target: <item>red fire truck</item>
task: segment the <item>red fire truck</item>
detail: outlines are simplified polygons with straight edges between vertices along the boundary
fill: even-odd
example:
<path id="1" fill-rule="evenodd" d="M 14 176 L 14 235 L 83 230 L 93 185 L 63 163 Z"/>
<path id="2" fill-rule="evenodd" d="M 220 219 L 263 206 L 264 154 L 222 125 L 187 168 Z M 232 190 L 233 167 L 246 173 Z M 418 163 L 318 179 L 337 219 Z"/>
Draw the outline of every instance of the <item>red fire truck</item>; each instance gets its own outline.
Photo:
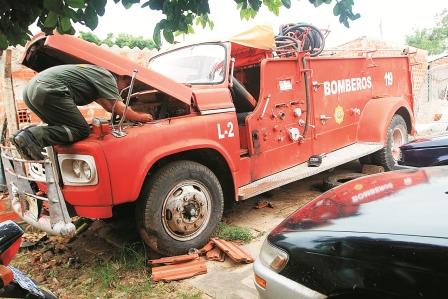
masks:
<path id="1" fill-rule="evenodd" d="M 29 162 L 19 158 L 11 146 L 2 145 L 2 157 L 13 209 L 27 222 L 52 234 L 71 235 L 76 231 L 69 217 L 111 218 L 115 207 L 127 203 L 134 203 L 139 234 L 151 248 L 163 254 L 179 254 L 204 245 L 220 221 L 225 203 L 247 199 L 294 181 L 319 173 L 355 159 L 366 157 L 390 170 L 399 157 L 398 148 L 414 130 L 413 100 L 409 57 L 405 55 L 393 57 L 377 57 L 365 51 L 356 57 L 338 57 L 317 55 L 314 47 L 323 48 L 323 39 L 315 31 L 294 29 L 276 40 L 272 31 L 262 26 L 233 38 L 186 45 L 178 45 L 151 58 L 146 68 L 100 47 L 67 35 L 35 36 L 27 46 L 23 64 L 38 72 L 55 65 L 71 63 L 87 63 L 99 65 L 118 75 L 128 75 L 134 78 L 133 90 L 124 91 L 123 96 L 134 110 L 151 113 L 155 120 L 146 124 L 132 123 L 122 120 L 93 119 L 90 137 L 71 145 L 46 148 L 46 160 Z M 310 167 L 309 158 L 318 156 L 321 163 Z"/>

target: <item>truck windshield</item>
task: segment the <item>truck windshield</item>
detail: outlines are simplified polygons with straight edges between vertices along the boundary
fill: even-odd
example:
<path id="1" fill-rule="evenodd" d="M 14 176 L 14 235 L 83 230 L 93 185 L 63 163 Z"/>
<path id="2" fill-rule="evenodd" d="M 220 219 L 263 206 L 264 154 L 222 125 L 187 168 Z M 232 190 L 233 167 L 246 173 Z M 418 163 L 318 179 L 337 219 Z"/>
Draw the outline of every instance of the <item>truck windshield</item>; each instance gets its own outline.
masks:
<path id="1" fill-rule="evenodd" d="M 225 64 L 226 52 L 223 45 L 215 44 L 202 44 L 187 47 L 172 51 L 154 58 L 149 63 L 148 68 L 164 75 L 180 83 L 201 84 L 214 84 L 223 82 L 225 75 Z"/>

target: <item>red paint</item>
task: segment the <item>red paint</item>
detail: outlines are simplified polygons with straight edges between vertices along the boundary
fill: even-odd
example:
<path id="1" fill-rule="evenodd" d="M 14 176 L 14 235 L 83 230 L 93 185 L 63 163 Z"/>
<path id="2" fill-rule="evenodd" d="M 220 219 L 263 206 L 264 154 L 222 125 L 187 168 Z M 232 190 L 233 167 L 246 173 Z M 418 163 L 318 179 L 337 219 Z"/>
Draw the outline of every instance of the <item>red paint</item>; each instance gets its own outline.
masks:
<path id="1" fill-rule="evenodd" d="M 428 177 L 424 169 L 419 169 L 414 171 L 382 173 L 353 180 L 331 190 L 319 196 L 309 203 L 295 212 L 286 221 L 294 223 L 300 221 L 304 223 L 309 223 L 313 225 L 319 224 L 320 225 L 337 218 L 340 218 L 352 215 L 358 212 L 360 205 L 377 200 L 389 200 L 389 196 L 402 190 L 410 187 L 428 182 Z M 272 233 L 277 234 L 288 228 L 280 224 Z"/>

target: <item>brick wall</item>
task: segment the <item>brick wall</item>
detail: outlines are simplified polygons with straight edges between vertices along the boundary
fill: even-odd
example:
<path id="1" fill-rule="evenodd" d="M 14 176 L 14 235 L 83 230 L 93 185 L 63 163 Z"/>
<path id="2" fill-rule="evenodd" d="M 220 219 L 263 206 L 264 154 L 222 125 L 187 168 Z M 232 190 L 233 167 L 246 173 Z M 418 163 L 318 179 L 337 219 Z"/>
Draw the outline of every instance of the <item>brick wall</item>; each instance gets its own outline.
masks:
<path id="1" fill-rule="evenodd" d="M 430 61 L 428 67 L 424 82 L 416 97 L 416 114 L 420 122 L 420 131 L 426 134 L 435 134 L 446 133 L 448 130 L 448 55 L 446 55 Z"/>

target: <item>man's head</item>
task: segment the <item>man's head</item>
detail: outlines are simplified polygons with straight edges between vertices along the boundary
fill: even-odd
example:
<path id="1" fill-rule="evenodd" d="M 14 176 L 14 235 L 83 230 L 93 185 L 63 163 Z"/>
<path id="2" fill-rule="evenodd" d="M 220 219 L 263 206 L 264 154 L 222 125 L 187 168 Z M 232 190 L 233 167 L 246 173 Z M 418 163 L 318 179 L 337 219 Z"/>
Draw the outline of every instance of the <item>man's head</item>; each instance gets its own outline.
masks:
<path id="1" fill-rule="evenodd" d="M 117 83 L 118 90 L 120 90 L 120 91 L 124 88 L 130 85 L 131 79 L 129 76 L 114 75 Z"/>

